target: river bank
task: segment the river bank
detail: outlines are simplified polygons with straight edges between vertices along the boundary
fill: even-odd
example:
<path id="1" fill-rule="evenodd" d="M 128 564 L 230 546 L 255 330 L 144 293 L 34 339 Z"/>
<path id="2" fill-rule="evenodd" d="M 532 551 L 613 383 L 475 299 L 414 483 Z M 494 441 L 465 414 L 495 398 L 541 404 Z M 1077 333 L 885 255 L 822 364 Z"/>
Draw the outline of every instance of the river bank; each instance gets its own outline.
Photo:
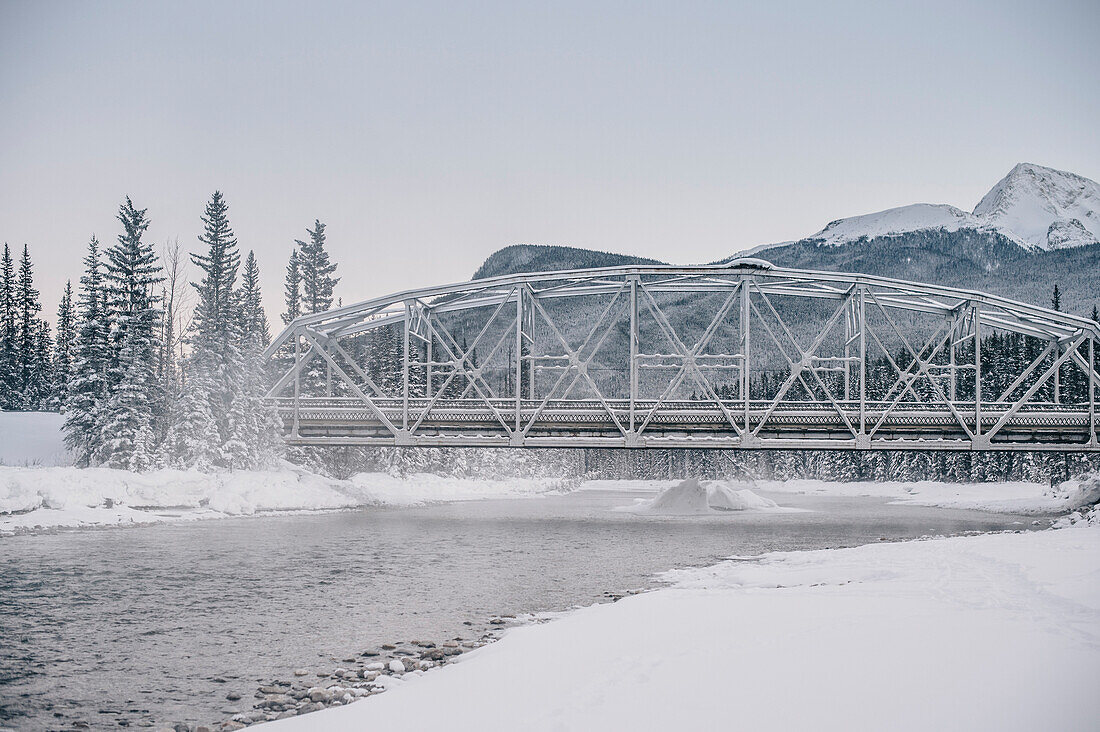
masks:
<path id="1" fill-rule="evenodd" d="M 397 477 L 382 473 L 361 473 L 344 480 L 325 477 L 285 462 L 276 470 L 202 473 L 196 471 L 160 470 L 140 474 L 105 468 L 39 467 L 0 467 L 0 536 L 71 529 L 121 527 L 239 517 L 386 507 L 405 507 L 445 502 L 559 494 L 573 490 L 648 493 L 674 485 L 679 481 L 594 480 L 580 481 L 552 477 L 484 479 L 419 474 Z M 731 481 L 733 487 L 774 494 L 883 498 L 912 505 L 1018 514 L 1052 514 L 1068 512 L 1087 500 L 1079 495 L 1079 484 L 1073 480 L 1054 487 L 1032 482 L 1015 482 L 959 484 L 936 481 L 880 483 L 807 480 Z"/>
<path id="2" fill-rule="evenodd" d="M 1093 517 L 1079 515 L 1072 528 L 868 545 L 855 548 L 776 553 L 731 559 L 706 568 L 670 571 L 663 576 L 672 586 L 556 616 L 552 622 L 510 629 L 502 639 L 422 677 L 390 684 L 390 691 L 372 700 L 271 723 L 272 731 L 388 729 L 414 719 L 425 728 L 508 730 L 720 728 L 850 730 L 854 729 L 1093 730 L 1092 685 L 1100 670 L 1100 528 Z"/>
<path id="3" fill-rule="evenodd" d="M 382 473 L 361 473 L 344 480 L 325 477 L 285 462 L 277 469 L 265 471 L 228 471 L 212 473 L 166 469 L 140 473 L 104 468 L 45 467 L 0 467 L 0 536 L 67 529 L 119 527 L 296 512 L 318 512 L 374 507 L 404 507 L 443 502 L 540 495 L 573 489 L 577 482 L 551 478 L 474 479 L 421 474 L 398 477 Z"/>

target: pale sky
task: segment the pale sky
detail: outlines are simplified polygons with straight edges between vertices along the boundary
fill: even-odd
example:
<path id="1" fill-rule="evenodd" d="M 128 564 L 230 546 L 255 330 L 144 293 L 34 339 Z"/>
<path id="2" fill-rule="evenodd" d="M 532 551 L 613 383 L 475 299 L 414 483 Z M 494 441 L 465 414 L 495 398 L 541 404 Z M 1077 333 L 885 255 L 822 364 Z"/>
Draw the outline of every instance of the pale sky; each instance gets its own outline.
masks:
<path id="1" fill-rule="evenodd" d="M 149 212 L 153 242 L 175 239 L 196 250 L 202 207 L 216 188 L 224 191 L 242 251 L 257 250 L 266 303 L 277 331 L 283 270 L 294 240 L 318 217 L 328 225 L 329 246 L 342 278 L 336 292 L 347 303 L 410 287 L 466 280 L 491 251 L 515 243 L 560 244 L 637 254 L 680 263 L 714 261 L 743 248 L 810 235 L 833 219 L 916 202 L 949 203 L 969 210 L 1016 162 L 1027 161 L 1100 179 L 1100 2 L 618 3 L 29 2 L 0 0 L 0 242 L 30 247 L 47 314 L 52 319 L 65 278 L 77 279 L 89 235 L 111 243 L 120 229 L 113 215 L 126 194 Z"/>

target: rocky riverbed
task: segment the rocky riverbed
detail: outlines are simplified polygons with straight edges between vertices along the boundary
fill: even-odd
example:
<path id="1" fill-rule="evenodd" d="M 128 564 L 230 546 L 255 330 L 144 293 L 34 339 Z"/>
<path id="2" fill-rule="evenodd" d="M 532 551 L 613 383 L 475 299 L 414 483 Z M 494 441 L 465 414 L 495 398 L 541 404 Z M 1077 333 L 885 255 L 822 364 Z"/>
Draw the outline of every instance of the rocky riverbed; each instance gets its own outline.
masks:
<path id="1" fill-rule="evenodd" d="M 311 672 L 306 669 L 295 669 L 292 679 L 281 679 L 259 686 L 253 695 L 252 708 L 246 712 L 227 707 L 226 712 L 233 714 L 230 719 L 214 726 L 210 730 L 236 730 L 252 724 L 304 714 L 332 706 L 340 706 L 384 691 L 393 680 L 420 674 L 447 663 L 463 653 L 480 647 L 496 639 L 497 633 L 487 631 L 475 639 L 457 638 L 440 642 L 417 640 L 384 645 L 340 660 L 341 665 L 329 672 Z M 230 692 L 225 696 L 231 707 L 246 704 L 239 693 Z M 200 727 L 186 732 L 202 732 Z M 185 732 L 178 725 L 175 732 Z"/>
<path id="2" fill-rule="evenodd" d="M 397 680 L 419 675 L 457 659 L 462 654 L 479 648 L 497 639 L 507 626 L 533 620 L 529 617 L 502 616 L 492 618 L 468 637 L 456 637 L 443 641 L 413 640 L 384 644 L 341 659 L 332 659 L 336 666 L 330 670 L 296 669 L 285 678 L 261 683 L 249 697 L 236 690 L 227 691 L 224 713 L 230 715 L 228 719 L 208 725 L 177 724 L 163 729 L 175 732 L 224 732 L 263 722 L 309 713 L 333 706 L 341 706 L 384 691 Z"/>

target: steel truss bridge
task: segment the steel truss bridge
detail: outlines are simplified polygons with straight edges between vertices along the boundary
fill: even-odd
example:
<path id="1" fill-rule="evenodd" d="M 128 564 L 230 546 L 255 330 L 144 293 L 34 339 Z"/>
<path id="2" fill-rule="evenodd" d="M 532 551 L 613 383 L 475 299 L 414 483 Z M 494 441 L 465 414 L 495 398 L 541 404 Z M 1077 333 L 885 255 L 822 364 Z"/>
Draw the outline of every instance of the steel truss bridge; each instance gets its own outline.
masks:
<path id="1" fill-rule="evenodd" d="M 916 450 L 1041 450 L 1098 452 L 1096 403 L 1100 384 L 1096 353 L 1100 330 L 1091 320 L 977 292 L 864 275 L 779 268 L 757 258 L 710 266 L 632 266 L 512 275 L 403 292 L 295 319 L 264 354 L 279 370 L 267 398 L 279 408 L 289 445 L 319 445 Z M 993 374 L 982 344 L 992 332 L 1014 338 L 1016 360 Z"/>

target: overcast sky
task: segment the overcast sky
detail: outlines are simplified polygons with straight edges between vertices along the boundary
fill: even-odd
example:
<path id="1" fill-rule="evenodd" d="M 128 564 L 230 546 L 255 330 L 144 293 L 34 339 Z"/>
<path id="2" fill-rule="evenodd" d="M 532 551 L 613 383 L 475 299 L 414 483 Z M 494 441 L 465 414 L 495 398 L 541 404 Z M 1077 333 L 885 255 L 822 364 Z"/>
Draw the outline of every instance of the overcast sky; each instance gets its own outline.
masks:
<path id="1" fill-rule="evenodd" d="M 428 3 L 216 2 L 65 3 L 0 0 L 0 239 L 18 248 L 29 243 L 50 318 L 66 278 L 79 279 L 82 253 L 92 232 L 111 243 L 120 229 L 113 216 L 125 195 L 149 210 L 151 240 L 196 248 L 202 208 L 215 188 L 224 191 L 242 250 L 256 249 L 269 313 L 280 311 L 282 274 L 292 244 L 317 217 L 326 223 L 345 303 L 409 287 L 467 279 L 490 252 L 514 243 L 560 244 L 639 254 L 680 263 L 713 261 L 746 247 L 810 235 L 833 219 L 916 202 L 950 203 L 968 209 L 1017 162 L 1029 161 L 1100 179 L 1100 2 L 886 3 Z"/>

